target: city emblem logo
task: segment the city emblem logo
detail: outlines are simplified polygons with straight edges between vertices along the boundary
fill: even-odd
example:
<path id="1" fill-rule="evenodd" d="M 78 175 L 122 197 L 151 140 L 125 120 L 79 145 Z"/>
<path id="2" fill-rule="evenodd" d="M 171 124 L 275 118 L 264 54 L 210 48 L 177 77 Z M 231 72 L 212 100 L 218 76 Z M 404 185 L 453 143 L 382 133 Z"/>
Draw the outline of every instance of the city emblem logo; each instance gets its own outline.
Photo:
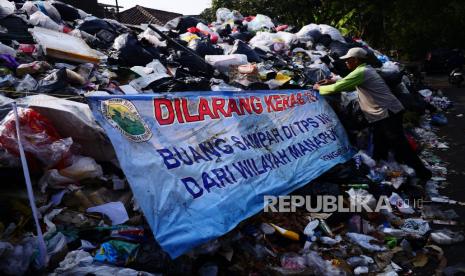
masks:
<path id="1" fill-rule="evenodd" d="M 152 133 L 150 129 L 141 117 L 133 103 L 125 99 L 114 98 L 107 100 L 101 102 L 101 109 L 103 114 L 107 120 L 113 127 L 117 129 L 125 136 L 132 141 L 137 142 L 143 142 L 147 141 L 152 137 Z"/>

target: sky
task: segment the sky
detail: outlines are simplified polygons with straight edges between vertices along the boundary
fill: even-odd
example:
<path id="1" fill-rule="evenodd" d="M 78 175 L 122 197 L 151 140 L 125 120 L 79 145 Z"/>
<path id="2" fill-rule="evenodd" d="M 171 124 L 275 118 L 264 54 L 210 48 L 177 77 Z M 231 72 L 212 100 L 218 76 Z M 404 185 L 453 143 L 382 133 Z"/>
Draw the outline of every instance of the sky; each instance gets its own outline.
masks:
<path id="1" fill-rule="evenodd" d="M 192 15 L 199 14 L 206 8 L 211 7 L 211 0 L 118 0 L 118 4 L 125 8 L 122 10 L 128 9 L 134 6 L 138 5 L 156 9 L 174 12 L 183 14 L 188 15 Z M 98 2 L 108 4 L 115 4 L 115 0 L 98 0 Z"/>

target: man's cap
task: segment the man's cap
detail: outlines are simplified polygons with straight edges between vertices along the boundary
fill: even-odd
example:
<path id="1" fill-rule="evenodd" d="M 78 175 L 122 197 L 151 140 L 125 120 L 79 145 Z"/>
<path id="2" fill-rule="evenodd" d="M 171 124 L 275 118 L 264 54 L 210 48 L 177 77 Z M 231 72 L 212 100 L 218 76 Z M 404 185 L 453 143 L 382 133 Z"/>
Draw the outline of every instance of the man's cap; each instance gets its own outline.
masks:
<path id="1" fill-rule="evenodd" d="M 359 47 L 355 47 L 350 49 L 349 50 L 346 55 L 340 57 L 340 59 L 357 58 L 366 58 L 367 56 L 367 51 L 364 49 Z"/>

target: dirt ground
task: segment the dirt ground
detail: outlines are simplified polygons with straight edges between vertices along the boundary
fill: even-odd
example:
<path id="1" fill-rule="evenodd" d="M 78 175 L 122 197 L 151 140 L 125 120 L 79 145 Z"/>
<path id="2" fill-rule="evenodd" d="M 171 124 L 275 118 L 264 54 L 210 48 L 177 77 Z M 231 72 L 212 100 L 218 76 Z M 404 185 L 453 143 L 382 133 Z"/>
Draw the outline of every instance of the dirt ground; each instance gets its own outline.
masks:
<path id="1" fill-rule="evenodd" d="M 428 85 L 442 90 L 445 96 L 449 97 L 454 102 L 454 107 L 446 113 L 449 122 L 448 125 L 439 128 L 438 135 L 442 137 L 444 141 L 449 143 L 450 149 L 444 150 L 437 150 L 436 152 L 444 161 L 448 163 L 448 172 L 447 181 L 449 184 L 445 189 L 441 190 L 441 194 L 448 196 L 454 200 L 461 201 L 465 201 L 465 87 L 458 88 L 448 85 L 446 76 L 429 76 L 424 80 Z M 444 250 L 448 262 L 448 266 L 460 263 L 465 263 L 465 242 L 460 243 L 448 246 L 441 246 Z M 460 217 L 460 222 L 465 223 L 465 206 L 458 206 L 453 208 Z M 463 227 L 456 227 L 456 230 L 463 230 Z M 453 206 L 443 206 L 448 209 Z M 443 227 L 434 227 L 438 229 Z"/>

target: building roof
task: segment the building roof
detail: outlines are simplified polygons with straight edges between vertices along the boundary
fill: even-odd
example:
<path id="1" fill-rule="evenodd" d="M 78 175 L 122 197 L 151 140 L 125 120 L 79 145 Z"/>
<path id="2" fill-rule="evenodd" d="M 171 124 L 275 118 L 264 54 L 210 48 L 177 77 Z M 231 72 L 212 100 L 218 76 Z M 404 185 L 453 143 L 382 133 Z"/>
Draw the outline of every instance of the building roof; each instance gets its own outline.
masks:
<path id="1" fill-rule="evenodd" d="M 127 10 L 120 12 L 119 19 L 120 22 L 125 24 L 138 25 L 152 21 L 153 24 L 163 25 L 167 22 L 177 17 L 182 16 L 182 14 L 170 12 L 154 9 L 144 7 L 137 5 L 136 6 Z"/>

